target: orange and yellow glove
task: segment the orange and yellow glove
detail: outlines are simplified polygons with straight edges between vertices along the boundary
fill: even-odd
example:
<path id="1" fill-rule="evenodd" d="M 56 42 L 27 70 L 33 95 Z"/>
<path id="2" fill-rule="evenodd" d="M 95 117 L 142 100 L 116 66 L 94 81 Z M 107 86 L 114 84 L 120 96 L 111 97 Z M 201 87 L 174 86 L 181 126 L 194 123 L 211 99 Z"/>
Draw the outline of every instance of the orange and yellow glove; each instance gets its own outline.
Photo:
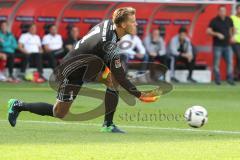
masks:
<path id="1" fill-rule="evenodd" d="M 158 87 L 157 89 L 153 89 L 155 90 L 141 92 L 141 97 L 140 95 L 139 100 L 141 100 L 143 102 L 155 102 L 160 98 L 161 92 Z"/>
<path id="2" fill-rule="evenodd" d="M 108 67 L 105 67 L 105 69 L 102 74 L 102 79 L 107 79 L 107 78 L 111 71 L 110 70 Z"/>
<path id="3" fill-rule="evenodd" d="M 109 88 L 115 89 L 118 88 L 119 84 L 118 83 L 115 79 L 110 70 L 107 66 L 103 72 L 102 72 L 98 78 L 98 81 L 104 84 Z"/>

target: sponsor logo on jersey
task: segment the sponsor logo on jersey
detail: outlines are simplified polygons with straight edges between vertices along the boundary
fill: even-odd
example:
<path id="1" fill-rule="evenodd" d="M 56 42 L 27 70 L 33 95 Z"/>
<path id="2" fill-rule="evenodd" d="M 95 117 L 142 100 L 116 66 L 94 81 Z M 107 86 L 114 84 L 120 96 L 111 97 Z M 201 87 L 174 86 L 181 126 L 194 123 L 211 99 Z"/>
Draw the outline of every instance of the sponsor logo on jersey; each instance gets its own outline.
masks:
<path id="1" fill-rule="evenodd" d="M 120 68 L 121 67 L 121 63 L 120 58 L 116 60 L 115 61 L 115 68 Z"/>

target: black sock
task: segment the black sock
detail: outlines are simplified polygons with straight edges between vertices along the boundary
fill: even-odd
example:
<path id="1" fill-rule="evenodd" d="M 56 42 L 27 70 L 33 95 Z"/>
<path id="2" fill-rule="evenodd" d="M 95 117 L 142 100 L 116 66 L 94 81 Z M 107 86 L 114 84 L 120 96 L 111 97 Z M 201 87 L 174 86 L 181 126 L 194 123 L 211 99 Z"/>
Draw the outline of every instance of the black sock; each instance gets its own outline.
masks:
<path id="1" fill-rule="evenodd" d="M 116 111 L 116 106 L 117 108 L 119 98 L 118 93 L 117 91 L 113 91 L 113 90 L 108 89 L 106 90 L 105 99 L 105 116 L 104 120 L 106 125 L 109 126 L 113 123 L 113 119 L 115 111 Z"/>
<path id="2" fill-rule="evenodd" d="M 39 102 L 41 103 L 22 103 L 22 104 L 19 108 L 20 111 L 29 111 L 29 112 L 44 116 L 46 115 L 51 116 L 53 116 L 53 105 L 47 103 L 43 103 Z"/>

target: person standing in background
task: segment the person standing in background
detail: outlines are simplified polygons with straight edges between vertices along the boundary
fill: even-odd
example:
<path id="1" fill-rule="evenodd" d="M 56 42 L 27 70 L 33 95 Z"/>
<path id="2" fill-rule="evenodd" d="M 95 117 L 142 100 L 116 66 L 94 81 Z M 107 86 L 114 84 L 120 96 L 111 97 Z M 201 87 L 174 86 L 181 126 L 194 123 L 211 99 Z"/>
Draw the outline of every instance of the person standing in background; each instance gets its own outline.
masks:
<path id="1" fill-rule="evenodd" d="M 232 47 L 234 52 L 235 53 L 237 58 L 236 75 L 236 80 L 240 80 L 240 5 L 239 3 L 236 7 L 236 15 L 232 15 L 231 18 L 233 22 L 234 26 L 234 31 L 235 29 L 234 35 L 232 39 L 232 43 L 233 43 Z"/>
<path id="2" fill-rule="evenodd" d="M 227 82 L 231 85 L 235 85 L 233 78 L 233 53 L 230 45 L 234 30 L 233 29 L 233 22 L 231 18 L 227 16 L 227 12 L 226 7 L 227 6 L 221 5 L 218 10 L 218 14 L 216 17 L 212 19 L 207 30 L 207 33 L 213 37 L 213 50 L 214 56 L 213 60 L 214 66 L 214 71 L 215 81 L 216 85 L 221 85 L 221 81 L 220 74 L 219 66 L 222 55 L 227 64 Z"/>

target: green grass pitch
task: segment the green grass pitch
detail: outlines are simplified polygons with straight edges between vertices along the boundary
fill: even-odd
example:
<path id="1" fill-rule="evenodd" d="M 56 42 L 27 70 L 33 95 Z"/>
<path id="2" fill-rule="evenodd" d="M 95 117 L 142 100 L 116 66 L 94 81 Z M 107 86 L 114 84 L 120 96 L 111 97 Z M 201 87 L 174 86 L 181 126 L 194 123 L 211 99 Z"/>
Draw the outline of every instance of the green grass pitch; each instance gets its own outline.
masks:
<path id="1" fill-rule="evenodd" d="M 102 116 L 89 121 L 79 122 L 68 122 L 44 116 L 39 116 L 26 112 L 20 114 L 19 120 L 15 128 L 10 127 L 7 120 L 7 102 L 9 98 L 17 98 L 29 102 L 42 102 L 55 103 L 55 92 L 48 87 L 48 84 L 33 84 L 29 83 L 13 84 L 0 83 L 0 160 L 14 160 L 18 159 L 25 160 L 111 160 L 143 160 L 147 159 L 152 160 L 215 160 L 223 159 L 225 160 L 240 159 L 240 85 L 232 87 L 226 84 L 219 86 L 212 84 L 205 85 L 203 84 L 194 85 L 188 84 L 174 85 L 173 91 L 166 95 L 162 96 L 158 102 L 149 104 L 139 102 L 134 106 L 128 106 L 122 101 L 120 101 L 115 117 L 115 123 L 127 132 L 127 134 L 119 134 L 101 133 L 100 130 L 103 118 Z M 186 109 L 193 105 L 202 105 L 208 110 L 209 116 L 209 122 L 203 127 L 199 129 L 192 129 L 187 125 L 182 116 Z M 102 101 L 91 98 L 79 96 L 76 100 L 71 110 L 74 113 L 79 113 L 90 110 Z M 91 87 L 99 89 L 104 89 L 104 87 L 97 85 L 91 85 Z"/>

